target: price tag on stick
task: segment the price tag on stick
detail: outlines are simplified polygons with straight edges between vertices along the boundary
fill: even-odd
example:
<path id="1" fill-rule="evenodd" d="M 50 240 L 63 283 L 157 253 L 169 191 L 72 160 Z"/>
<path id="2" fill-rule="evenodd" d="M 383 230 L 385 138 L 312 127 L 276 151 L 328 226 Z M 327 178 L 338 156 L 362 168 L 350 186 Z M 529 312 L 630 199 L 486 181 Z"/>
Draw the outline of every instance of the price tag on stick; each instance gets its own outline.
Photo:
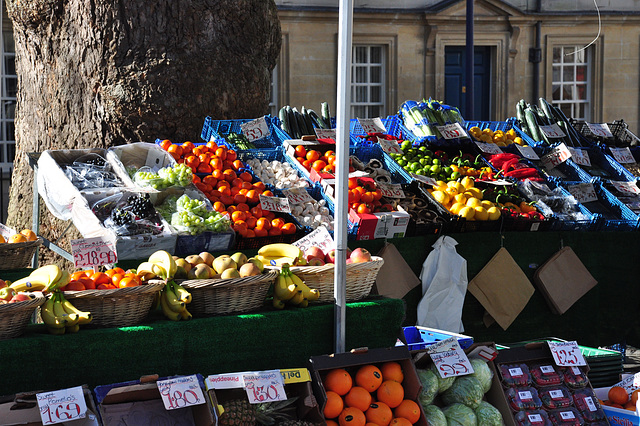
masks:
<path id="1" fill-rule="evenodd" d="M 581 203 L 585 203 L 598 200 L 598 197 L 595 191 L 593 184 L 589 183 L 578 183 L 580 184 L 568 185 L 567 189 L 576 200 Z"/>
<path id="2" fill-rule="evenodd" d="M 468 134 L 461 125 L 461 124 L 457 122 L 455 123 L 449 124 L 442 126 L 436 126 L 436 127 L 443 137 L 445 139 L 449 139 L 468 138 Z"/>
<path id="3" fill-rule="evenodd" d="M 633 155 L 628 147 L 623 148 L 610 148 L 613 157 L 617 161 L 622 164 L 637 163 Z"/>
<path id="4" fill-rule="evenodd" d="M 366 134 L 373 133 L 386 133 L 387 131 L 380 117 L 374 118 L 356 118 Z"/>
<path id="5" fill-rule="evenodd" d="M 476 144 L 482 152 L 493 154 L 500 154 L 504 152 L 500 149 L 500 147 L 493 143 L 477 142 L 476 140 Z"/>
<path id="6" fill-rule="evenodd" d="M 637 184 L 637 181 L 630 181 L 632 182 L 624 181 L 616 181 L 610 180 L 609 183 L 616 189 L 626 195 L 632 195 L 636 196 L 640 194 L 640 189 Z"/>
<path id="7" fill-rule="evenodd" d="M 314 130 L 316 134 L 316 138 L 319 139 L 331 139 L 335 141 L 336 139 L 336 129 L 324 129 L 314 128 Z"/>
<path id="8" fill-rule="evenodd" d="M 165 380 L 157 381 L 157 385 L 166 410 L 171 410 L 207 403 L 196 375 L 183 376 Z"/>
<path id="9" fill-rule="evenodd" d="M 48 425 L 71 421 L 82 418 L 85 418 L 87 409 L 83 391 L 81 386 L 50 392 L 36 394 L 40 415 L 43 425 Z"/>
<path id="10" fill-rule="evenodd" d="M 572 159 L 578 164 L 583 166 L 590 167 L 591 163 L 590 158 L 587 151 L 582 149 L 568 147 L 569 150 L 571 154 Z"/>
<path id="11" fill-rule="evenodd" d="M 540 129 L 547 137 L 548 138 L 552 139 L 561 138 L 565 137 L 566 135 L 560 127 L 556 124 L 553 124 L 549 125 L 545 125 L 539 126 Z"/>
<path id="12" fill-rule="evenodd" d="M 576 341 L 560 342 L 548 341 L 548 344 L 556 364 L 560 366 L 586 366 L 587 364 Z"/>
<path id="13" fill-rule="evenodd" d="M 288 198 L 284 198 L 260 195 L 260 205 L 263 210 L 267 211 L 271 211 L 285 213 L 290 213 L 291 211 Z"/>
<path id="14" fill-rule="evenodd" d="M 283 189 L 283 193 L 289 201 L 290 204 L 303 204 L 307 202 L 311 203 L 315 201 L 308 192 L 305 188 L 296 187 L 296 188 Z"/>
<path id="15" fill-rule="evenodd" d="M 292 243 L 294 245 L 299 248 L 303 253 L 313 246 L 320 248 L 325 254 L 336 247 L 336 244 L 325 226 L 320 226 L 310 233 L 298 240 Z"/>
<path id="16" fill-rule="evenodd" d="M 539 157 L 532 147 L 527 145 L 523 146 L 516 144 L 515 145 L 518 150 L 522 155 L 524 157 L 531 160 L 537 160 L 541 159 Z"/>
<path id="17" fill-rule="evenodd" d="M 406 198 L 406 196 L 402 189 L 401 184 L 389 184 L 378 182 L 377 185 L 381 190 L 383 197 L 394 198 Z"/>
<path id="18" fill-rule="evenodd" d="M 571 157 L 571 153 L 565 144 L 562 143 L 557 146 L 553 148 L 550 152 L 542 157 L 541 160 L 545 168 L 549 170 L 564 162 Z"/>
<path id="19" fill-rule="evenodd" d="M 608 138 L 612 138 L 613 136 L 607 123 L 587 123 L 586 124 L 591 133 L 599 137 Z"/>
<path id="20" fill-rule="evenodd" d="M 382 138 L 378 138 L 378 142 L 380 145 L 383 151 L 389 154 L 403 154 L 403 152 L 398 142 L 394 140 L 389 140 Z"/>
<path id="21" fill-rule="evenodd" d="M 71 240 L 71 248 L 75 266 L 77 268 L 81 268 L 90 267 L 113 264 L 117 263 L 117 254 L 115 244 L 110 240 L 108 240 L 103 237 L 95 237 L 90 238 Z"/>
<path id="22" fill-rule="evenodd" d="M 428 347 L 428 352 L 442 378 L 459 376 L 472 374 L 474 371 L 466 355 L 455 337 L 451 337 L 434 344 Z"/>
<path id="23" fill-rule="evenodd" d="M 284 381 L 279 370 L 273 370 L 252 374 L 247 374 L 243 375 L 245 385 L 245 389 L 250 403 L 254 404 L 268 402 L 287 400 L 286 393 L 284 387 Z"/>
<path id="24" fill-rule="evenodd" d="M 264 138 L 269 136 L 270 132 L 269 127 L 264 117 L 259 118 L 251 121 L 240 125 L 242 132 L 247 138 L 250 142 Z"/>

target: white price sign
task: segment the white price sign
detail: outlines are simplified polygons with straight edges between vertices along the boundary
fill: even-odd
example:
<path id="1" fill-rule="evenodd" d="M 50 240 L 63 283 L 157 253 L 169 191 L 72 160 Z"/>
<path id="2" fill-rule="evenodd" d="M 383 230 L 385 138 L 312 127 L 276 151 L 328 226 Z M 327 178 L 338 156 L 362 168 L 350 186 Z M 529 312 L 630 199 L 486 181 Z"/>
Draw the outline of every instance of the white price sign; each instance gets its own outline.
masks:
<path id="1" fill-rule="evenodd" d="M 569 185 L 567 188 L 570 193 L 574 196 L 578 202 L 583 203 L 597 201 L 598 197 L 595 191 L 593 184 L 589 183 L 579 183 L 581 184 Z"/>
<path id="2" fill-rule="evenodd" d="M 374 118 L 356 118 L 366 134 L 373 133 L 386 133 L 387 131 L 380 117 Z"/>
<path id="3" fill-rule="evenodd" d="M 313 199 L 305 188 L 296 187 L 297 188 L 284 189 L 282 192 L 287 198 L 290 204 L 303 204 L 308 202 L 312 203 L 316 201 Z"/>
<path id="4" fill-rule="evenodd" d="M 553 148 L 550 152 L 542 157 L 541 160 L 545 168 L 549 170 L 564 162 L 571 157 L 571 153 L 565 144 L 562 143 L 557 146 Z"/>
<path id="5" fill-rule="evenodd" d="M 556 364 L 560 366 L 586 366 L 587 364 L 582 354 L 576 341 L 561 342 L 547 341 Z"/>
<path id="6" fill-rule="evenodd" d="M 400 184 L 389 184 L 378 182 L 377 185 L 381 190 L 383 196 L 390 198 L 406 198 L 406 195 L 404 193 Z"/>
<path id="7" fill-rule="evenodd" d="M 243 123 L 240 125 L 242 132 L 247 138 L 249 141 L 253 141 L 261 139 L 267 137 L 271 134 L 269 127 L 264 117 L 261 117 L 256 119 L 249 122 Z"/>
<path id="8" fill-rule="evenodd" d="M 303 253 L 313 246 L 320 248 L 325 254 L 336 247 L 335 243 L 325 226 L 320 226 L 310 233 L 298 240 L 292 243 L 295 246 L 299 248 Z"/>
<path id="9" fill-rule="evenodd" d="M 415 174 L 411 173 L 412 178 L 421 182 L 432 186 L 436 186 L 437 185 L 437 181 L 433 178 Z"/>
<path id="10" fill-rule="evenodd" d="M 466 355 L 455 337 L 452 337 L 438 342 L 428 347 L 428 352 L 442 378 L 459 376 L 472 374 L 474 371 Z"/>
<path id="11" fill-rule="evenodd" d="M 36 394 L 40 415 L 43 425 L 48 425 L 71 421 L 82 418 L 85 418 L 87 409 L 83 391 L 81 386 L 55 391 Z"/>
<path id="12" fill-rule="evenodd" d="M 562 138 L 566 136 L 566 135 L 560 127 L 556 124 L 550 124 L 552 125 L 547 125 L 539 126 L 540 130 L 548 137 L 546 138 Z"/>
<path id="13" fill-rule="evenodd" d="M 570 148 L 568 148 L 571 154 L 572 159 L 579 165 L 590 167 L 591 163 L 590 158 L 587 151 L 582 149 L 574 148 L 568 147 Z"/>
<path id="14" fill-rule="evenodd" d="M 524 157 L 530 160 L 539 160 L 540 158 L 531 146 L 523 146 L 516 144 L 515 144 L 518 150 L 521 154 Z"/>
<path id="15" fill-rule="evenodd" d="M 159 390 L 166 410 L 171 410 L 207 403 L 196 375 L 190 376 L 183 376 L 165 380 L 157 381 L 157 386 Z"/>
<path id="16" fill-rule="evenodd" d="M 117 263 L 117 253 L 115 245 L 112 241 L 104 239 L 103 237 L 90 238 L 71 240 L 71 249 L 74 260 L 75 268 L 81 268 L 113 264 Z"/>
<path id="17" fill-rule="evenodd" d="M 449 139 L 468 138 L 468 134 L 460 124 L 459 122 L 454 123 L 442 126 L 436 126 L 436 127 L 443 137 L 445 139 Z"/>
<path id="18" fill-rule="evenodd" d="M 394 140 L 389 140 L 382 138 L 378 138 L 378 142 L 380 145 L 383 151 L 389 154 L 403 154 L 403 152 L 398 142 Z"/>
<path id="19" fill-rule="evenodd" d="M 319 139 L 329 139 L 336 140 L 336 129 L 324 129 L 314 128 L 314 130 L 316 134 L 316 138 Z"/>
<path id="20" fill-rule="evenodd" d="M 283 213 L 290 213 L 291 211 L 288 198 L 284 198 L 260 195 L 260 205 L 263 210 L 267 211 L 271 211 Z"/>
<path id="21" fill-rule="evenodd" d="M 7 240 L 13 235 L 17 233 L 14 229 L 4 224 L 0 223 L 0 234 Z"/>
<path id="22" fill-rule="evenodd" d="M 624 181 L 608 181 L 614 188 L 621 192 L 625 194 L 632 195 L 636 195 L 640 194 L 640 189 L 637 185 L 636 181 L 630 181 L 632 182 Z"/>
<path id="23" fill-rule="evenodd" d="M 632 394 L 634 390 L 638 389 L 640 386 L 640 373 L 636 373 L 627 377 L 621 381 L 612 386 L 618 386 L 622 387 L 626 390 L 628 394 Z"/>
<path id="24" fill-rule="evenodd" d="M 637 163 L 633 155 L 628 147 L 623 148 L 610 148 L 612 155 L 616 161 L 622 164 Z"/>
<path id="25" fill-rule="evenodd" d="M 286 400 L 287 398 L 284 386 L 284 381 L 279 370 L 273 370 L 256 373 L 244 374 L 243 376 L 247 395 L 251 404 Z"/>
<path id="26" fill-rule="evenodd" d="M 497 145 L 493 143 L 488 143 L 475 141 L 476 144 L 482 152 L 493 154 L 500 154 L 504 152 Z"/>
<path id="27" fill-rule="evenodd" d="M 592 134 L 599 137 L 608 138 L 612 138 L 613 136 L 607 123 L 587 123 L 586 124 Z"/>

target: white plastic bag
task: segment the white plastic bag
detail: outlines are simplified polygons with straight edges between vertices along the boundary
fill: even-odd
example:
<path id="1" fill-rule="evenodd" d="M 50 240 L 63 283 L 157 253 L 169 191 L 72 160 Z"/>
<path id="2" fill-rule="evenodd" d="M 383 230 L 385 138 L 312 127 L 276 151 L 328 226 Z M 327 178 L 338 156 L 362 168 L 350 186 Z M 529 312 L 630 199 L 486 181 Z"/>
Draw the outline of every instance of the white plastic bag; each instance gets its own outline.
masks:
<path id="1" fill-rule="evenodd" d="M 448 236 L 441 236 L 435 243 L 432 250 L 425 260 L 420 276 L 422 283 L 422 291 L 423 297 L 417 306 L 417 325 L 458 333 L 463 332 L 462 315 L 462 310 L 468 283 L 467 274 L 467 261 L 456 252 L 457 241 Z"/>

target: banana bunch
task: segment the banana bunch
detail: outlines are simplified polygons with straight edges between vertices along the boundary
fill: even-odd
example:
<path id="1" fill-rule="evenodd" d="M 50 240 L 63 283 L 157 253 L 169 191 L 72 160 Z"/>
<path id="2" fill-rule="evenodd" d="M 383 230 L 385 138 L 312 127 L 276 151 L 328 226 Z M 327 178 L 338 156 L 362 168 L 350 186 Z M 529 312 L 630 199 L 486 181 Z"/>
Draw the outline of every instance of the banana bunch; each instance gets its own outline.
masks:
<path id="1" fill-rule="evenodd" d="M 191 313 L 187 310 L 186 305 L 190 303 L 192 299 L 191 294 L 183 287 L 171 279 L 170 279 L 162 290 L 156 296 L 158 300 L 157 301 L 164 315 L 169 319 L 175 321 L 182 320 L 190 320 L 192 317 Z"/>
<path id="2" fill-rule="evenodd" d="M 306 264 L 306 260 L 301 249 L 291 244 L 283 243 L 274 243 L 263 246 L 259 249 L 258 253 L 255 257 L 259 259 L 264 265 L 268 265 L 282 267 L 285 263 L 291 265 L 301 265 Z"/>
<path id="3" fill-rule="evenodd" d="M 41 316 L 50 334 L 57 334 L 74 333 L 79 330 L 80 325 L 91 323 L 92 317 L 91 312 L 80 311 L 67 300 L 61 291 L 54 291 L 41 308 Z"/>
<path id="4" fill-rule="evenodd" d="M 159 250 L 152 254 L 147 261 L 140 264 L 135 272 L 144 282 L 154 278 L 159 277 L 165 280 L 173 278 L 177 270 L 177 265 L 172 255 L 168 252 L 164 250 Z"/>
<path id="5" fill-rule="evenodd" d="M 52 292 L 67 285 L 71 281 L 71 276 L 69 272 L 60 268 L 59 266 L 52 264 L 35 269 L 29 276 L 20 279 L 12 283 L 10 286 L 15 292 L 33 291 Z"/>
<path id="6" fill-rule="evenodd" d="M 288 264 L 284 264 L 281 269 L 279 274 L 274 284 L 273 299 L 273 306 L 277 309 L 282 309 L 287 305 L 293 305 L 299 307 L 307 307 L 310 301 L 318 300 L 320 295 L 319 290 L 310 288 L 297 276 L 290 271 Z"/>

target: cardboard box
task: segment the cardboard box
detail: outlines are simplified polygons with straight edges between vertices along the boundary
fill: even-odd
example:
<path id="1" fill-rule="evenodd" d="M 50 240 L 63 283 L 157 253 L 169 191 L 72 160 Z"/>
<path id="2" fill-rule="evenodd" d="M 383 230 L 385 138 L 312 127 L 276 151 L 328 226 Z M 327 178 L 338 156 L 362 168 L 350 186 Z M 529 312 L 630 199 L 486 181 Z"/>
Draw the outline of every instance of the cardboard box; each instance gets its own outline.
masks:
<path id="1" fill-rule="evenodd" d="M 640 416 L 637 409 L 634 413 L 634 411 L 603 405 L 603 409 L 611 426 L 636 426 L 640 425 Z M 597 397 L 604 402 L 608 398 L 608 394 L 610 387 L 602 387 L 594 389 Z"/>
<path id="2" fill-rule="evenodd" d="M 106 154 L 110 163 L 115 164 L 121 164 L 115 170 L 119 177 L 124 181 L 126 186 L 135 186 L 129 175 L 128 170 L 137 170 L 144 167 L 148 168 L 152 172 L 156 172 L 160 169 L 169 166 L 173 166 L 177 164 L 176 160 L 166 151 L 154 143 L 140 142 L 115 146 L 108 149 Z"/>
<path id="3" fill-rule="evenodd" d="M 304 420 L 312 422 L 322 422 L 323 418 L 317 401 L 312 391 L 311 378 L 309 371 L 305 368 L 298 368 L 296 369 L 285 369 L 279 370 L 284 382 L 284 388 L 288 398 L 297 397 L 295 404 L 296 417 L 300 420 Z M 233 399 L 240 399 L 247 398 L 247 395 L 242 377 L 245 372 L 227 374 L 209 375 L 205 381 L 205 385 L 211 406 L 218 418 L 224 413 L 224 402 Z"/>
<path id="4" fill-rule="evenodd" d="M 27 392 L 0 398 L 0 426 L 43 426 L 37 399 L 35 395 L 43 391 L 35 391 L 33 392 Z M 92 394 L 88 387 L 84 384 L 83 389 L 87 410 L 85 418 L 61 423 L 57 424 L 72 426 L 101 426 L 98 417 L 98 412 L 96 408 Z"/>
<path id="5" fill-rule="evenodd" d="M 176 426 L 212 426 L 216 424 L 216 418 L 207 402 L 200 404 L 172 410 L 166 410 L 161 398 L 160 392 L 157 385 L 157 380 L 163 380 L 168 378 L 159 378 L 155 376 L 149 376 L 138 380 L 108 385 L 98 386 L 93 390 L 98 404 L 98 408 L 103 426 L 112 426 L 126 424 L 168 424 Z M 202 376 L 197 375 L 204 395 L 204 384 Z"/>
<path id="6" fill-rule="evenodd" d="M 405 236 L 410 219 L 410 215 L 406 212 L 402 211 L 384 212 L 368 214 L 358 214 L 350 208 L 348 220 L 357 226 L 356 240 L 368 240 L 382 238 L 401 238 Z"/>
<path id="7" fill-rule="evenodd" d="M 353 352 L 310 357 L 309 366 L 313 379 L 313 390 L 323 413 L 326 402 L 326 391 L 323 385 L 322 378 L 331 370 L 338 368 L 344 368 L 354 377 L 359 367 L 369 364 L 379 365 L 389 361 L 397 361 L 402 367 L 404 375 L 403 385 L 405 392 L 405 398 L 418 402 L 418 397 L 422 387 L 415 368 L 411 355 L 406 346 L 395 346 L 397 347 L 354 350 Z M 421 415 L 416 425 L 423 426 L 428 425 L 421 407 L 419 403 Z"/>

